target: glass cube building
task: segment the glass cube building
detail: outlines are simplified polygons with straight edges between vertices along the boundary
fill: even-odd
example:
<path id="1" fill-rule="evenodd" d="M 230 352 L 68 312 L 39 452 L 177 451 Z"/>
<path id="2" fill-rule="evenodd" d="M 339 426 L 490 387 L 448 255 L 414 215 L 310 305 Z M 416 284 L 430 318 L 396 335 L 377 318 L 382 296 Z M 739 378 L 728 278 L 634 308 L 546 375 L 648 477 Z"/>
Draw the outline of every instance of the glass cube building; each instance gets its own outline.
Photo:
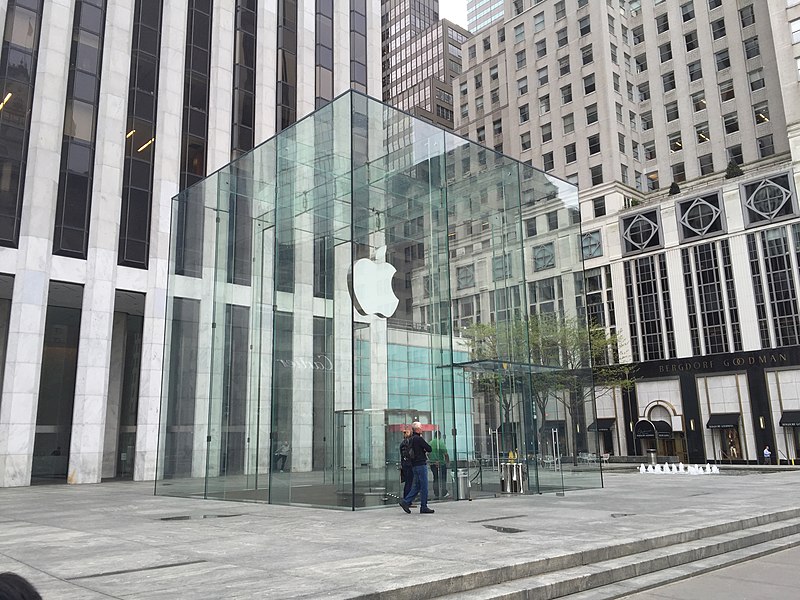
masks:
<path id="1" fill-rule="evenodd" d="M 564 360 L 565 350 L 543 339 L 544 324 L 583 323 L 585 316 L 577 188 L 567 183 L 351 90 L 174 198 L 166 341 L 156 493 L 161 494 L 350 509 L 395 504 L 400 493 L 399 448 L 403 429 L 420 420 L 426 439 L 436 436 L 446 445 L 448 461 L 438 481 L 455 498 L 601 487 L 593 393 L 590 369 L 575 369 Z"/>

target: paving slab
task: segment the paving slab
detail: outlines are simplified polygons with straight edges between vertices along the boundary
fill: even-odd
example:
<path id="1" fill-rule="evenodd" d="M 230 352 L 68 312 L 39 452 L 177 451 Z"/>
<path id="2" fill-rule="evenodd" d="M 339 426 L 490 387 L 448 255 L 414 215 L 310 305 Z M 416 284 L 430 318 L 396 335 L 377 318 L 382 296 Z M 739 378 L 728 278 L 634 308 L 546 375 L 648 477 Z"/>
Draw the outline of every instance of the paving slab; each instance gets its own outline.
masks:
<path id="1" fill-rule="evenodd" d="M 671 534 L 685 534 L 694 529 L 799 507 L 800 471 L 776 470 L 736 476 L 727 474 L 698 476 L 640 474 L 633 466 L 605 473 L 605 488 L 554 494 L 512 496 L 481 500 L 437 503 L 435 515 L 405 514 L 399 507 L 353 512 L 211 500 L 153 496 L 153 483 L 116 482 L 91 485 L 0 489 L 0 569 L 17 571 L 47 592 L 46 599 L 97 598 L 153 599 L 160 598 L 351 598 L 417 584 L 423 598 L 426 583 L 469 574 L 480 582 L 486 570 L 548 559 L 555 564 L 571 553 Z M 409 546 L 418 545 L 419 556 L 409 556 Z"/>

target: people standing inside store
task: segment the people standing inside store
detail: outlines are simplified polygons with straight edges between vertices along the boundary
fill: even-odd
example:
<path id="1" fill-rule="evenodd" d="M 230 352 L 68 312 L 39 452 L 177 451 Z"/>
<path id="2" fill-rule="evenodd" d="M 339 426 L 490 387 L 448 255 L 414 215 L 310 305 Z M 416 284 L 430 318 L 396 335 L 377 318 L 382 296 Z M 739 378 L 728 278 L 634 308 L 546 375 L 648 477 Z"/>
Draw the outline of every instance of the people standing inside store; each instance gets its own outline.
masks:
<path id="1" fill-rule="evenodd" d="M 412 461 L 409 454 L 412 434 L 410 429 L 403 429 L 403 440 L 401 441 L 399 449 L 400 453 L 400 471 L 401 481 L 404 485 L 403 489 L 402 498 L 407 496 L 412 486 L 413 480 L 413 472 Z"/>
<path id="2" fill-rule="evenodd" d="M 768 445 L 767 444 L 764 448 L 763 453 L 763 465 L 767 465 L 771 464 L 771 453 L 770 449 Z"/>
<path id="3" fill-rule="evenodd" d="M 290 448 L 288 441 L 282 441 L 279 445 L 277 450 L 275 453 L 275 468 L 280 470 L 280 473 L 284 471 Z"/>
<path id="4" fill-rule="evenodd" d="M 441 436 L 440 430 L 434 432 L 430 445 L 432 449 L 429 458 L 430 465 L 433 476 L 433 490 L 435 499 L 446 498 L 450 496 L 447 490 L 447 473 L 449 461 L 449 457 L 445 443 Z"/>
<path id="5" fill-rule="evenodd" d="M 428 474 L 427 453 L 433 449 L 421 435 L 422 427 L 421 422 L 415 421 L 412 425 L 411 447 L 413 478 L 412 486 L 409 492 L 399 503 L 401 507 L 406 513 L 411 513 L 410 508 L 411 502 L 419 491 L 420 496 L 420 514 L 431 514 L 436 512 L 428 507 Z"/>

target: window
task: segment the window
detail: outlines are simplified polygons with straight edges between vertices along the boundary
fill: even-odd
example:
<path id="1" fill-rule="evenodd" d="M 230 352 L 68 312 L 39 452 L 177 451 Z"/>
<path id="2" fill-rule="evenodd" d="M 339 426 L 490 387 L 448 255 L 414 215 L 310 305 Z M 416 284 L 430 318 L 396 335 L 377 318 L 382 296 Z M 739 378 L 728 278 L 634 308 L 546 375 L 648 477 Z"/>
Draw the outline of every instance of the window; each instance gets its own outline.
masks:
<path id="1" fill-rule="evenodd" d="M 727 149 L 728 157 L 729 161 L 741 166 L 744 162 L 742 150 L 742 146 L 739 144 L 731 147 Z"/>
<path id="2" fill-rule="evenodd" d="M 764 158 L 773 155 L 775 152 L 773 138 L 772 134 L 768 135 L 757 138 L 757 143 L 759 151 L 759 157 Z"/>
<path id="3" fill-rule="evenodd" d="M 688 64 L 689 80 L 693 82 L 702 79 L 702 70 L 700 61 L 695 61 Z"/>
<path id="4" fill-rule="evenodd" d="M 520 23 L 514 27 L 514 39 L 515 43 L 523 42 L 525 38 L 524 28 L 524 24 Z"/>
<path id="5" fill-rule="evenodd" d="M 612 73 L 613 88 L 616 93 L 620 93 L 620 78 L 619 74 L 615 73 Z"/>
<path id="6" fill-rule="evenodd" d="M 505 28 L 502 27 L 498 29 L 497 35 L 498 39 L 498 43 L 501 44 L 505 41 Z"/>
<path id="7" fill-rule="evenodd" d="M 527 77 L 523 77 L 517 81 L 518 96 L 524 95 L 528 93 L 528 86 Z"/>
<path id="8" fill-rule="evenodd" d="M 581 244 L 582 256 L 584 260 L 602 256 L 603 253 L 602 248 L 601 233 L 600 230 L 586 233 L 581 236 Z"/>
<path id="9" fill-rule="evenodd" d="M 712 22 L 711 23 L 711 27 L 712 37 L 714 40 L 722 38 L 726 35 L 726 30 L 725 25 L 724 18 L 721 18 Z"/>
<path id="10" fill-rule="evenodd" d="M 739 11 L 741 26 L 743 29 L 755 23 L 755 17 L 753 5 L 749 5 L 744 7 Z"/>
<path id="11" fill-rule="evenodd" d="M 548 69 L 546 66 L 537 70 L 537 76 L 539 85 L 546 85 L 549 81 Z"/>
<path id="12" fill-rule="evenodd" d="M 636 67 L 636 72 L 639 73 L 643 72 L 647 70 L 647 62 L 645 54 L 640 54 L 634 58 L 635 63 Z"/>
<path id="13" fill-rule="evenodd" d="M 677 102 L 670 102 L 665 105 L 665 113 L 667 122 L 670 122 L 679 118 L 679 111 Z"/>
<path id="14" fill-rule="evenodd" d="M 658 190 L 660 186 L 659 182 L 659 178 L 658 171 L 651 171 L 653 172 L 646 173 L 645 176 L 648 191 L 654 191 Z"/>
<path id="15" fill-rule="evenodd" d="M 526 123 L 529 119 L 529 106 L 527 103 L 519 107 L 519 119 L 520 123 Z"/>
<path id="16" fill-rule="evenodd" d="M 699 43 L 698 36 L 696 31 L 692 31 L 684 35 L 685 43 L 686 47 L 686 51 L 689 52 L 699 47 Z"/>
<path id="17" fill-rule="evenodd" d="M 662 75 L 662 79 L 663 89 L 665 93 L 675 89 L 676 85 L 675 81 L 674 72 L 670 71 Z"/>
<path id="18" fill-rule="evenodd" d="M 615 21 L 614 17 L 609 14 L 608 17 L 608 30 L 610 34 L 610 35 L 614 36 L 616 35 L 615 28 Z"/>
<path id="19" fill-rule="evenodd" d="M 564 149 L 565 155 L 565 160 L 566 164 L 574 163 L 577 159 L 576 143 L 573 142 L 566 145 Z"/>
<path id="20" fill-rule="evenodd" d="M 748 73 L 748 78 L 751 91 L 755 91 L 761 89 L 765 87 L 765 83 L 763 75 L 763 70 L 759 68 L 755 70 Z"/>
<path id="21" fill-rule="evenodd" d="M 686 181 L 685 166 L 683 162 L 682 162 L 671 165 L 672 174 L 672 178 L 674 182 L 679 183 Z"/>
<path id="22" fill-rule="evenodd" d="M 568 37 L 567 28 L 563 28 L 557 32 L 557 44 L 559 48 L 568 45 Z"/>
<path id="23" fill-rule="evenodd" d="M 639 101 L 645 101 L 650 99 L 650 89 L 649 82 L 644 82 L 638 86 Z"/>
<path id="24" fill-rule="evenodd" d="M 537 41 L 535 45 L 536 55 L 537 58 L 542 58 L 547 55 L 547 51 L 546 40 L 542 38 L 542 40 Z"/>
<path id="25" fill-rule="evenodd" d="M 641 114 L 641 121 L 642 131 L 646 131 L 652 129 L 653 125 L 653 121 L 651 111 L 646 112 Z"/>
<path id="26" fill-rule="evenodd" d="M 666 43 L 659 46 L 660 61 L 663 63 L 668 61 L 672 59 L 672 53 L 671 42 Z"/>
<path id="27" fill-rule="evenodd" d="M 489 72 L 491 82 L 492 81 L 497 81 L 499 77 L 498 71 L 498 67 L 499 66 L 495 65 L 490 67 Z"/>
<path id="28" fill-rule="evenodd" d="M 589 154 L 592 155 L 599 153 L 601 150 L 600 138 L 599 134 L 595 134 L 588 137 L 587 140 L 588 144 Z"/>
<path id="29" fill-rule="evenodd" d="M 546 114 L 550 112 L 550 98 L 549 94 L 539 97 L 539 114 L 542 115 Z"/>
<path id="30" fill-rule="evenodd" d="M 717 8 L 721 6 L 722 4 L 722 0 L 708 0 L 708 4 L 709 10 L 712 10 Z"/>
<path id="31" fill-rule="evenodd" d="M 527 237 L 533 237 L 537 235 L 536 218 L 531 218 L 525 221 L 526 229 L 526 233 Z"/>
<path id="32" fill-rule="evenodd" d="M 466 265 L 468 266 L 457 267 L 456 273 L 457 289 L 464 289 L 474 287 L 475 283 L 475 270 L 474 265 Z"/>
<path id="33" fill-rule="evenodd" d="M 491 42 L 489 37 L 488 36 L 483 39 L 483 50 L 488 52 L 491 48 Z"/>
<path id="34" fill-rule="evenodd" d="M 574 117 L 573 113 L 562 116 L 562 126 L 564 135 L 565 134 L 574 132 Z"/>
<path id="35" fill-rule="evenodd" d="M 676 132 L 668 135 L 668 144 L 671 154 L 682 150 L 682 141 L 680 132 Z"/>
<path id="36" fill-rule="evenodd" d="M 663 33 L 669 30 L 669 23 L 668 16 L 666 13 L 656 17 L 656 25 L 657 33 Z"/>
<path id="37" fill-rule="evenodd" d="M 610 54 L 612 63 L 616 65 L 618 64 L 618 53 L 617 46 L 611 42 L 610 47 Z"/>
<path id="38" fill-rule="evenodd" d="M 582 8 L 588 5 L 588 1 L 590 0 L 578 0 L 578 9 Z"/>
<path id="39" fill-rule="evenodd" d="M 570 73 L 570 65 L 569 54 L 559 59 L 559 75 L 562 76 L 566 75 Z"/>
<path id="40" fill-rule="evenodd" d="M 587 35 L 591 32 L 591 27 L 590 18 L 587 14 L 587 16 L 581 18 L 578 22 L 579 32 L 581 37 Z"/>
<path id="41" fill-rule="evenodd" d="M 592 45 L 590 44 L 581 48 L 582 62 L 583 65 L 587 65 L 593 62 L 593 54 Z"/>
<path id="42" fill-rule="evenodd" d="M 631 32 L 633 40 L 633 45 L 637 45 L 645 41 L 644 34 L 644 29 L 642 25 L 638 26 L 633 28 Z"/>
<path id="43" fill-rule="evenodd" d="M 473 45 L 468 48 L 468 56 L 471 60 L 476 58 L 476 47 Z"/>
<path id="44" fill-rule="evenodd" d="M 534 31 L 537 32 L 544 30 L 545 26 L 545 18 L 544 13 L 539 13 L 534 16 L 533 22 L 534 24 Z"/>
<path id="45" fill-rule="evenodd" d="M 554 154 L 552 151 L 543 154 L 542 158 L 543 162 L 543 171 L 549 171 L 554 168 Z"/>
<path id="46" fill-rule="evenodd" d="M 492 89 L 490 93 L 490 97 L 492 105 L 498 104 L 500 99 L 499 88 L 494 88 L 496 89 Z"/>
<path id="47" fill-rule="evenodd" d="M 554 245 L 553 242 L 533 247 L 534 271 L 539 271 L 555 267 L 555 260 Z"/>
<path id="48" fill-rule="evenodd" d="M 484 100 L 483 96 L 477 96 L 475 99 L 475 103 L 476 113 L 482 114 L 484 107 Z"/>
<path id="49" fill-rule="evenodd" d="M 603 183 L 603 174 L 602 165 L 598 165 L 590 168 L 591 185 L 598 185 Z"/>
<path id="50" fill-rule="evenodd" d="M 595 74 L 590 74 L 583 78 L 584 92 L 585 94 L 589 94 L 595 92 L 596 87 L 595 82 Z"/>
<path id="51" fill-rule="evenodd" d="M 494 121 L 493 122 L 493 131 L 495 135 L 501 135 L 502 133 L 502 119 L 498 119 Z"/>
<path id="52" fill-rule="evenodd" d="M 587 124 L 592 124 L 598 122 L 598 108 L 596 103 L 586 107 L 586 116 Z"/>
<path id="53" fill-rule="evenodd" d="M 551 211 L 546 214 L 546 218 L 548 226 L 548 231 L 554 231 L 558 229 L 558 211 Z"/>
<path id="54" fill-rule="evenodd" d="M 692 94 L 691 99 L 694 111 L 698 112 L 706 109 L 706 105 L 707 105 L 705 97 L 705 91 L 703 90 Z"/>
<path id="55" fill-rule="evenodd" d="M 695 18 L 694 6 L 693 1 L 689 1 L 681 6 L 681 10 L 683 22 L 687 22 Z"/>
<path id="56" fill-rule="evenodd" d="M 626 139 L 624 134 L 620 132 L 618 132 L 618 147 L 620 152 L 624 154 L 626 151 Z"/>
<path id="57" fill-rule="evenodd" d="M 701 175 L 707 175 L 713 173 L 714 169 L 713 160 L 712 154 L 706 154 L 698 158 L 699 167 Z"/>
<path id="58" fill-rule="evenodd" d="M 466 81 L 460 83 L 460 95 L 463 96 L 467 95 L 468 91 L 468 85 Z"/>
<path id="59" fill-rule="evenodd" d="M 468 118 L 468 104 L 462 104 L 460 108 L 460 113 L 462 118 Z"/>
<path id="60" fill-rule="evenodd" d="M 648 141 L 643 144 L 644 154 L 645 160 L 653 160 L 657 157 L 655 143 L 654 141 Z"/>
<path id="61" fill-rule="evenodd" d="M 520 135 L 520 144 L 523 151 L 531 149 L 531 136 L 529 132 L 526 132 Z"/>
<path id="62" fill-rule="evenodd" d="M 732 79 L 719 84 L 720 96 L 723 102 L 733 99 L 735 97 L 735 93 Z"/>
<path id="63" fill-rule="evenodd" d="M 700 144 L 710 141 L 709 127 L 707 122 L 703 122 L 695 125 L 697 143 Z"/>
<path id="64" fill-rule="evenodd" d="M 730 61 L 729 52 L 727 48 L 722 50 L 715 53 L 715 58 L 717 71 L 721 71 L 730 67 Z"/>
<path id="65" fill-rule="evenodd" d="M 795 44 L 800 43 L 800 19 L 796 19 L 791 21 L 790 25 L 791 29 L 791 35 L 792 43 Z"/>
<path id="66" fill-rule="evenodd" d="M 756 125 L 769 122 L 769 112 L 768 103 L 765 101 L 755 104 L 753 108 L 754 117 Z"/>
<path id="67" fill-rule="evenodd" d="M 567 85 L 562 87 L 561 90 L 562 104 L 567 104 L 573 101 L 573 97 L 572 92 L 572 88 L 571 83 Z"/>
<path id="68" fill-rule="evenodd" d="M 521 50 L 516 53 L 516 68 L 519 69 L 526 67 L 526 50 Z"/>
<path id="69" fill-rule="evenodd" d="M 502 256 L 497 256 L 492 258 L 492 268 L 493 280 L 496 281 L 509 278 L 512 274 L 512 262 L 511 257 L 508 253 Z"/>
<path id="70" fill-rule="evenodd" d="M 592 200 L 594 217 L 600 217 L 606 215 L 606 208 L 605 199 L 603 195 Z"/>
<path id="71" fill-rule="evenodd" d="M 481 126 L 477 128 L 477 138 L 478 142 L 484 142 L 486 137 L 485 132 L 485 126 Z"/>
<path id="72" fill-rule="evenodd" d="M 550 142 L 552 139 L 552 127 L 551 123 L 546 123 L 541 126 L 541 133 L 542 143 Z"/>
<path id="73" fill-rule="evenodd" d="M 474 86 L 476 90 L 482 88 L 482 74 L 476 74 L 474 77 Z"/>
<path id="74" fill-rule="evenodd" d="M 723 116 L 723 120 L 724 128 L 726 134 L 730 134 L 739 131 L 738 113 L 730 113 Z"/>
<path id="75" fill-rule="evenodd" d="M 744 49 L 746 58 L 750 59 L 760 55 L 760 50 L 759 45 L 758 38 L 759 37 L 755 36 L 744 41 Z"/>
<path id="76" fill-rule="evenodd" d="M 565 1 L 561 0 L 555 4 L 555 14 L 556 20 L 560 20 L 566 16 L 566 10 Z"/>

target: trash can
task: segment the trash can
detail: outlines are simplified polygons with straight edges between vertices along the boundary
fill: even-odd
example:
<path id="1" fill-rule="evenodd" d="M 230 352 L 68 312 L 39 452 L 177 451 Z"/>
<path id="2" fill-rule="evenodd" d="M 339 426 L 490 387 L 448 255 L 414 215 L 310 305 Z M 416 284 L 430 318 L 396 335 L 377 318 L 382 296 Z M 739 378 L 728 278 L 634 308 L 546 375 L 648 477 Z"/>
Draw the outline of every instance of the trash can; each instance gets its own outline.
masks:
<path id="1" fill-rule="evenodd" d="M 520 493 L 523 489 L 523 465 L 520 463 L 501 463 L 501 493 Z"/>
<path id="2" fill-rule="evenodd" d="M 470 486 L 469 469 L 465 468 L 457 468 L 457 478 L 458 500 L 470 500 Z"/>
<path id="3" fill-rule="evenodd" d="M 657 461 L 657 451 L 654 449 L 648 449 L 647 452 L 649 456 L 649 464 L 654 465 L 658 464 Z"/>

